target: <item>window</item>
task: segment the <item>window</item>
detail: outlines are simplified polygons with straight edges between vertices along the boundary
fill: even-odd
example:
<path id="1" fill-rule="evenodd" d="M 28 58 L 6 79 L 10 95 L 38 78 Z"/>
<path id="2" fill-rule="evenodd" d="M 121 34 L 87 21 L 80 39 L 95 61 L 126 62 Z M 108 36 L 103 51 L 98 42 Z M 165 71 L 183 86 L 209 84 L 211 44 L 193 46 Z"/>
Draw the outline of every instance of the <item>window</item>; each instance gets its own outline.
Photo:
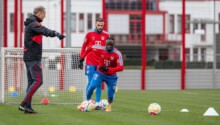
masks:
<path id="1" fill-rule="evenodd" d="M 193 48 L 193 61 L 196 62 L 198 61 L 198 48 Z"/>
<path id="2" fill-rule="evenodd" d="M 206 60 L 206 48 L 201 48 L 201 61 L 205 62 Z"/>
<path id="3" fill-rule="evenodd" d="M 128 1 L 124 1 L 123 4 L 123 8 L 124 10 L 128 10 L 129 8 L 129 2 Z"/>
<path id="4" fill-rule="evenodd" d="M 97 17 L 94 19 L 98 20 L 96 19 L 100 18 L 100 14 L 96 14 L 95 16 Z"/>
<path id="5" fill-rule="evenodd" d="M 190 15 L 186 15 L 186 28 L 186 33 L 190 33 L 190 23 L 187 23 L 189 20 L 190 22 Z"/>
<path id="6" fill-rule="evenodd" d="M 168 60 L 168 49 L 166 48 L 160 48 L 159 51 L 159 60 L 164 60 L 162 61 Z"/>
<path id="7" fill-rule="evenodd" d="M 147 10 L 152 10 L 150 11 L 156 10 L 156 0 L 146 0 L 147 4 L 146 3 Z"/>
<path id="8" fill-rule="evenodd" d="M 119 0 L 116 4 L 116 8 L 117 10 L 121 10 L 122 8 L 122 2 L 120 1 Z"/>
<path id="9" fill-rule="evenodd" d="M 75 13 L 71 13 L 71 32 L 76 32 L 76 14 Z"/>
<path id="10" fill-rule="evenodd" d="M 129 27 L 130 25 L 129 30 L 130 34 L 129 35 L 129 42 L 140 42 L 141 40 L 141 16 L 139 15 L 130 15 L 130 23 Z"/>
<path id="11" fill-rule="evenodd" d="M 180 48 L 174 48 L 174 60 L 176 61 L 180 61 L 180 55 L 181 51 L 180 53 Z"/>
<path id="12" fill-rule="evenodd" d="M 174 24 L 175 26 L 174 21 L 174 15 L 170 15 L 170 20 L 169 18 L 170 22 L 170 30 L 169 28 L 170 32 L 169 30 L 170 33 L 174 33 Z"/>
<path id="13" fill-rule="evenodd" d="M 193 23 L 193 33 L 195 33 L 195 30 L 199 29 L 198 28 L 198 23 Z"/>
<path id="14" fill-rule="evenodd" d="M 87 18 L 88 18 L 87 21 L 87 30 L 91 30 L 92 28 L 92 14 L 90 13 L 88 13 Z"/>
<path id="15" fill-rule="evenodd" d="M 201 35 L 201 41 L 205 41 L 206 39 L 206 24 L 205 23 L 201 23 L 201 30 L 202 28 L 205 32 L 205 34 Z"/>
<path id="16" fill-rule="evenodd" d="M 85 14 L 81 13 L 79 15 L 79 32 L 84 32 L 84 15 Z"/>
<path id="17" fill-rule="evenodd" d="M 129 1 L 130 7 L 130 9 L 133 10 L 141 10 L 142 6 L 142 4 L 141 0 L 131 0 Z"/>
<path id="18" fill-rule="evenodd" d="M 180 33 L 182 32 L 182 15 L 178 15 L 177 20 L 177 32 Z"/>
<path id="19" fill-rule="evenodd" d="M 190 62 L 190 48 L 186 48 L 186 62 Z"/>
<path id="20" fill-rule="evenodd" d="M 14 13 L 10 13 L 10 32 L 14 32 Z"/>
<path id="21" fill-rule="evenodd" d="M 177 31 L 178 33 L 182 33 L 182 15 L 178 15 L 177 20 Z M 187 23 L 187 21 L 190 21 L 190 15 L 186 15 L 186 24 L 185 25 L 186 33 L 190 33 L 190 23 Z"/>
<path id="22" fill-rule="evenodd" d="M 116 6 L 115 7 L 115 2 L 114 1 L 110 1 L 109 4 L 109 6 L 108 6 L 110 10 L 114 10 Z"/>
<path id="23" fill-rule="evenodd" d="M 220 12 L 218 15 L 218 21 L 220 21 Z M 218 24 L 218 25 L 219 30 L 218 28 L 219 32 L 220 34 L 220 24 Z"/>

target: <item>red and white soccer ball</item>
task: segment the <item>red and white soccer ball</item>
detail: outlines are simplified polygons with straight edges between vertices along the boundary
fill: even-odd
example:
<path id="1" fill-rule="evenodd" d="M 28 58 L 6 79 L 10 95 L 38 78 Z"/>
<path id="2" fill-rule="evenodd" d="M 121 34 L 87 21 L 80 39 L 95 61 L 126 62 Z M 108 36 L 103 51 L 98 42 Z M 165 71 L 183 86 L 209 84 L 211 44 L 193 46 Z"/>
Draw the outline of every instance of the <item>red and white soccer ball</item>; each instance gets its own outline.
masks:
<path id="1" fill-rule="evenodd" d="M 99 104 L 99 105 L 103 111 L 104 110 L 105 110 L 109 104 L 107 99 L 102 99 Z"/>
<path id="2" fill-rule="evenodd" d="M 91 110 L 95 109 L 95 105 L 96 106 L 94 101 L 92 100 L 88 100 L 90 101 L 83 101 L 77 108 L 82 111 L 85 112 L 91 111 Z"/>
<path id="3" fill-rule="evenodd" d="M 151 103 L 148 107 L 148 113 L 151 115 L 158 115 L 161 111 L 161 106 L 157 103 Z"/>

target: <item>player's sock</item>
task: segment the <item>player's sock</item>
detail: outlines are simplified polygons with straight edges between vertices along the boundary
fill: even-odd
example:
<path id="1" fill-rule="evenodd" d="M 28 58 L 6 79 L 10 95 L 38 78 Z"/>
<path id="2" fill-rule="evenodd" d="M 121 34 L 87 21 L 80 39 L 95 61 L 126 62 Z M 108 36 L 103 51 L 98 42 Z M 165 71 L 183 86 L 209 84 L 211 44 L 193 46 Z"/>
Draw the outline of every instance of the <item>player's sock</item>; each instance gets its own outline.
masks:
<path id="1" fill-rule="evenodd" d="M 24 107 L 28 104 L 27 103 L 23 101 L 22 101 L 20 105 Z"/>
<path id="2" fill-rule="evenodd" d="M 96 106 L 99 106 L 100 103 L 98 102 L 96 102 Z"/>

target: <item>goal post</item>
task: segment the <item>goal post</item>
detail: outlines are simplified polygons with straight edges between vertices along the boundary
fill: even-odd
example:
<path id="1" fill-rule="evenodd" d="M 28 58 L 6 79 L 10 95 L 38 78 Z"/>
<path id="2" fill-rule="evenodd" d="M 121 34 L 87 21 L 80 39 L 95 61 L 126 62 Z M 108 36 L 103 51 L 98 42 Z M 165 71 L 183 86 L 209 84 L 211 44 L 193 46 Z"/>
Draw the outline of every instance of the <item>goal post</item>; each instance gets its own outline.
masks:
<path id="1" fill-rule="evenodd" d="M 77 63 L 79 59 L 80 48 L 64 48 L 60 49 L 43 49 L 42 58 L 43 81 L 43 85 L 39 88 L 33 97 L 32 103 L 35 104 L 41 103 L 42 99 L 48 98 L 50 104 L 79 104 L 84 99 L 85 95 L 85 90 L 86 78 L 84 75 L 84 70 L 79 69 Z M 28 84 L 26 71 L 26 67 L 23 61 L 23 48 L 1 48 L 0 61 L 1 72 L 0 73 L 0 91 L 1 89 L 0 98 L 0 102 L 10 104 L 19 104 L 24 97 L 26 93 L 26 89 Z"/>

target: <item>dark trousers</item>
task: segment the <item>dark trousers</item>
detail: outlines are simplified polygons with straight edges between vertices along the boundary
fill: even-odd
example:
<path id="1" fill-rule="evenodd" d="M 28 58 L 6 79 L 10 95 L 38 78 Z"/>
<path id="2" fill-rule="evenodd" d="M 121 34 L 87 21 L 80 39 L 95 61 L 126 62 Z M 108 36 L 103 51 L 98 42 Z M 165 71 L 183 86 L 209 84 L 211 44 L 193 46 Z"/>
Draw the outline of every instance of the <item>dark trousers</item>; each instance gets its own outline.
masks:
<path id="1" fill-rule="evenodd" d="M 33 96 L 38 89 L 43 83 L 43 77 L 42 70 L 41 61 L 24 61 L 26 66 L 27 73 L 28 83 L 26 93 L 26 95 L 23 101 L 27 104 L 27 107 L 31 107 L 32 96 Z"/>

